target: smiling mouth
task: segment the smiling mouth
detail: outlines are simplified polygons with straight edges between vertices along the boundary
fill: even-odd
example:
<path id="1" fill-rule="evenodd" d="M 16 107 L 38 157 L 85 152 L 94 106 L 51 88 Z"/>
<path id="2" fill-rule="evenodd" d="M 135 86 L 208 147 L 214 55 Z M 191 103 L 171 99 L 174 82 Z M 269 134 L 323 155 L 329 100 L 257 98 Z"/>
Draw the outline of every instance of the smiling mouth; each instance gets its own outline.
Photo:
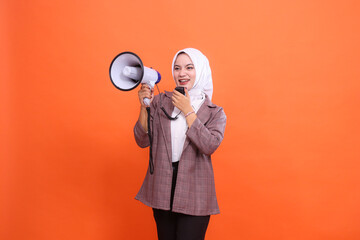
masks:
<path id="1" fill-rule="evenodd" d="M 179 83 L 186 83 L 190 81 L 189 79 L 183 79 L 179 80 Z"/>

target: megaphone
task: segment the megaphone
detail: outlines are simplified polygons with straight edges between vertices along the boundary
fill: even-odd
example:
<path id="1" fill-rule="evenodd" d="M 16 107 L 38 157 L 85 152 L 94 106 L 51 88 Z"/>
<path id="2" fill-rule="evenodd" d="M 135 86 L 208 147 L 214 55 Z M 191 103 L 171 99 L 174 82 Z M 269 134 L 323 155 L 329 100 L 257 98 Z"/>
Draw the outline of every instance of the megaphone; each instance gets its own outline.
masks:
<path id="1" fill-rule="evenodd" d="M 152 90 L 161 79 L 160 73 L 153 69 L 144 66 L 141 60 L 135 53 L 129 52 L 122 52 L 115 57 L 111 63 L 109 71 L 110 78 L 114 86 L 120 90 L 125 91 L 129 91 L 135 88 L 141 83 L 147 84 Z M 149 106 L 150 104 L 150 99 L 144 97 L 144 103 Z"/>

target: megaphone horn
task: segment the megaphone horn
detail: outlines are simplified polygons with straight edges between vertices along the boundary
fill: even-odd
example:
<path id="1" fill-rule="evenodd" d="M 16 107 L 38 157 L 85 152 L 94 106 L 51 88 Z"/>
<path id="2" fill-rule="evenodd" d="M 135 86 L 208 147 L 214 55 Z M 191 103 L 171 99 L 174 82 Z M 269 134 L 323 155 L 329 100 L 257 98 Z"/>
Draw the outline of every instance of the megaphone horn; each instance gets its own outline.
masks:
<path id="1" fill-rule="evenodd" d="M 160 73 L 153 69 L 144 66 L 141 60 L 135 53 L 129 52 L 122 52 L 115 57 L 111 63 L 109 71 L 110 78 L 114 86 L 120 90 L 125 91 L 129 91 L 135 88 L 141 83 L 147 84 L 152 89 L 161 79 Z M 150 105 L 150 99 L 144 99 L 144 103 L 147 105 Z"/>

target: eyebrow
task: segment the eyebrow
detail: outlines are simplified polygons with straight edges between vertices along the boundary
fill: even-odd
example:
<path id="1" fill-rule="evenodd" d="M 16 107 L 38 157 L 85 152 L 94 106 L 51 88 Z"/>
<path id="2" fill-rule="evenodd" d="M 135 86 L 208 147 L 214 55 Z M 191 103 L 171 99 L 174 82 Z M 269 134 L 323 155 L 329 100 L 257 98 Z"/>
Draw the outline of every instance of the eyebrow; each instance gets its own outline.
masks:
<path id="1" fill-rule="evenodd" d="M 192 63 L 188 63 L 190 64 L 185 65 L 185 67 L 189 66 L 190 65 L 195 65 Z M 174 68 L 176 66 L 180 67 L 180 65 L 174 65 Z"/>

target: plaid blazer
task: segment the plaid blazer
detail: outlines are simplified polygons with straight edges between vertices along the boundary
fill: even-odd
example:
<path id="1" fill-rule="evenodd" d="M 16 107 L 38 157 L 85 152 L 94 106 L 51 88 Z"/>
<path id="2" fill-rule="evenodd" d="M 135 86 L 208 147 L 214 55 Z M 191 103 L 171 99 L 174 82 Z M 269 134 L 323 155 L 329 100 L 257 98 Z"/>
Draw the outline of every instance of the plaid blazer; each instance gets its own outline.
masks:
<path id="1" fill-rule="evenodd" d="M 223 140 L 226 121 L 226 116 L 222 108 L 213 104 L 206 95 L 205 101 L 197 112 L 197 118 L 187 132 L 182 154 L 179 162 L 177 179 L 172 211 L 197 216 L 211 215 L 220 213 L 216 196 L 213 169 L 211 159 L 211 155 L 218 147 Z M 170 210 L 170 202 L 172 179 L 171 138 L 170 121 L 160 108 L 164 107 L 167 113 L 171 114 L 174 108 L 171 100 L 172 92 L 166 92 L 155 96 L 150 106 L 151 128 L 153 139 L 152 149 L 154 165 L 154 172 L 152 176 L 148 168 L 143 184 L 135 198 L 146 205 L 156 209 Z M 139 122 L 136 122 L 134 129 L 135 140 L 140 147 L 144 148 L 149 146 L 149 140 L 147 134 Z"/>

